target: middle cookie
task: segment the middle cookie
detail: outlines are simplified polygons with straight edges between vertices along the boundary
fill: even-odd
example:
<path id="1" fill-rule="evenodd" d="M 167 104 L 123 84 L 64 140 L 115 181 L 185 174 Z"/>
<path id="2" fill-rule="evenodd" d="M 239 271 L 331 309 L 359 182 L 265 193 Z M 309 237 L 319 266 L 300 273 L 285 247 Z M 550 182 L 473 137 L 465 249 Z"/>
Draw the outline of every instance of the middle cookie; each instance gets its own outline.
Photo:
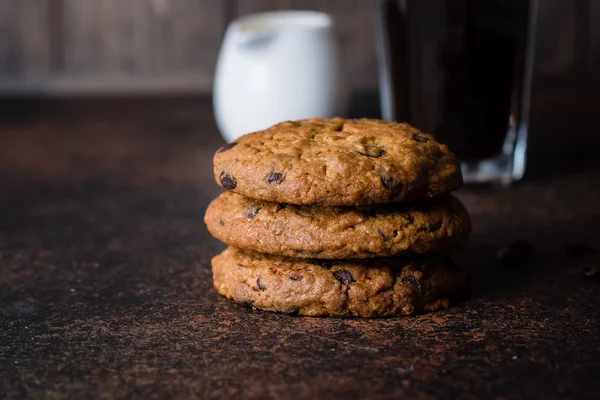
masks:
<path id="1" fill-rule="evenodd" d="M 393 203 L 354 207 L 326 207 L 314 205 L 301 206 L 256 200 L 226 191 L 210 203 L 205 216 L 205 222 L 211 234 L 216 238 L 234 247 L 272 254 L 303 258 L 318 258 L 331 259 L 385 257 L 409 253 L 428 253 L 456 247 L 466 239 L 471 229 L 469 214 L 460 201 L 453 194 L 411 202 Z"/>

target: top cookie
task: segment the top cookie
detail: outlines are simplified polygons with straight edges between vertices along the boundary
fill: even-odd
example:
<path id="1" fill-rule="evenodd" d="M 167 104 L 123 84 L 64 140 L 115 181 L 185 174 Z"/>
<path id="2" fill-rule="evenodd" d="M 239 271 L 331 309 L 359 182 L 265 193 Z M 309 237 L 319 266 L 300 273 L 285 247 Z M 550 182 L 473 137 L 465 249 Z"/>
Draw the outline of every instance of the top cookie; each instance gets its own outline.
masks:
<path id="1" fill-rule="evenodd" d="M 265 130 L 245 135 L 219 149 L 214 156 L 214 172 L 217 183 L 223 188 L 255 199 L 294 204 L 357 205 L 392 202 L 439 195 L 459 188 L 462 184 L 462 177 L 458 161 L 445 145 L 439 143 L 430 134 L 425 134 L 408 124 L 366 119 L 350 120 L 336 119 L 311 119 L 292 122 L 284 122 Z"/>

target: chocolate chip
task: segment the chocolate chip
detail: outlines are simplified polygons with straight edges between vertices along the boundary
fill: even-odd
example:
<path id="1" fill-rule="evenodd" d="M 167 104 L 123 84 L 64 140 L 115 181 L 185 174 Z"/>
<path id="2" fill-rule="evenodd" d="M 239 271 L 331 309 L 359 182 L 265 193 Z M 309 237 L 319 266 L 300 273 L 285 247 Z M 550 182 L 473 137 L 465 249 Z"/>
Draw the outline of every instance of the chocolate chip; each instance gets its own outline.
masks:
<path id="1" fill-rule="evenodd" d="M 282 173 L 277 172 L 273 172 L 268 176 L 267 181 L 270 184 L 281 184 L 283 181 L 285 177 L 286 176 Z"/>
<path id="2" fill-rule="evenodd" d="M 585 279 L 596 280 L 600 280 L 600 255 L 596 254 L 588 257 L 583 261 L 582 265 L 582 269 L 583 275 Z"/>
<path id="3" fill-rule="evenodd" d="M 235 188 L 236 188 L 237 184 L 236 178 L 229 174 L 224 171 L 221 171 L 219 179 L 220 177 L 221 186 L 226 189 L 231 190 Z"/>
<path id="4" fill-rule="evenodd" d="M 406 217 L 406 219 L 409 225 L 413 225 L 414 223 L 414 219 L 413 215 L 409 214 L 407 214 Z"/>
<path id="5" fill-rule="evenodd" d="M 345 270 L 346 269 L 342 269 L 337 271 L 333 272 L 334 277 L 340 282 L 344 284 L 348 284 L 352 283 L 356 281 L 351 271 Z"/>
<path id="6" fill-rule="evenodd" d="M 290 274 L 289 278 L 292 280 L 297 281 L 298 281 L 302 280 L 302 276 L 295 274 Z"/>
<path id="7" fill-rule="evenodd" d="M 263 207 L 259 207 L 255 208 L 247 210 L 246 214 L 247 218 L 252 219 L 256 217 L 256 216 L 262 208 Z"/>
<path id="8" fill-rule="evenodd" d="M 384 155 L 386 151 L 382 148 L 378 146 L 374 145 L 366 145 L 364 150 L 358 152 L 362 155 L 373 158 L 378 158 Z"/>
<path id="9" fill-rule="evenodd" d="M 586 244 L 572 244 L 564 246 L 564 250 L 568 256 L 572 258 L 581 259 L 589 256 L 595 253 L 595 249 L 591 246 Z"/>
<path id="10" fill-rule="evenodd" d="M 425 143 L 429 142 L 429 138 L 424 135 L 420 134 L 413 134 L 412 138 L 417 142 L 421 143 Z"/>
<path id="11" fill-rule="evenodd" d="M 236 142 L 232 142 L 224 145 L 217 150 L 217 153 L 221 153 L 231 149 L 231 148 L 235 147 L 238 143 Z"/>
<path id="12" fill-rule="evenodd" d="M 265 291 L 267 288 L 261 280 L 260 277 L 256 279 L 258 280 L 256 281 L 257 285 L 261 291 Z"/>
<path id="13" fill-rule="evenodd" d="M 400 188 L 400 184 L 395 181 L 392 177 L 388 177 L 382 175 L 380 176 L 382 184 L 389 190 L 393 192 L 398 190 Z"/>
<path id="14" fill-rule="evenodd" d="M 221 219 L 218 220 L 218 225 L 220 226 L 224 226 L 224 221 Z"/>
<path id="15" fill-rule="evenodd" d="M 498 250 L 496 254 L 496 263 L 505 266 L 521 266 L 525 262 L 531 259 L 535 252 L 533 245 L 527 241 L 521 240 L 517 240 Z"/>
<path id="16" fill-rule="evenodd" d="M 419 228 L 419 231 L 429 233 L 438 231 L 442 226 L 442 221 L 437 221 L 439 222 L 432 223 L 425 227 Z"/>
<path id="17" fill-rule="evenodd" d="M 297 254 L 303 254 L 307 251 L 300 249 L 293 249 L 293 251 Z"/>
<path id="18" fill-rule="evenodd" d="M 378 229 L 378 232 L 379 234 L 383 240 L 383 241 L 388 242 L 390 239 L 390 237 L 384 233 L 381 229 Z"/>
<path id="19" fill-rule="evenodd" d="M 420 284 L 417 278 L 413 275 L 409 275 L 407 276 L 406 276 L 401 279 L 402 283 L 413 286 L 414 287 L 418 289 L 420 288 Z"/>

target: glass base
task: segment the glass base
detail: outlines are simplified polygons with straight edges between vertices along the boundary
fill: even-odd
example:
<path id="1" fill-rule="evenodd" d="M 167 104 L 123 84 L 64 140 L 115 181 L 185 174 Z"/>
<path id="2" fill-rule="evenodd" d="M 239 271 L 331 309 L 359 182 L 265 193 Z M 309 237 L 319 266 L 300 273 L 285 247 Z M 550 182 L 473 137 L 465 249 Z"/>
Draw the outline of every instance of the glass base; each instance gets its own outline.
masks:
<path id="1" fill-rule="evenodd" d="M 461 162 L 461 168 L 465 185 L 466 184 L 497 183 L 503 185 L 510 185 L 515 180 L 509 166 L 509 161 L 507 156 L 502 155 L 498 158 L 487 160 L 472 162 Z"/>
<path id="2" fill-rule="evenodd" d="M 494 183 L 504 185 L 509 185 L 513 182 L 520 180 L 524 175 L 526 164 L 527 140 L 527 124 L 523 124 L 517 129 L 511 126 L 508 133 L 502 152 L 495 158 L 477 161 L 465 161 L 461 162 L 461 169 L 465 184 Z"/>

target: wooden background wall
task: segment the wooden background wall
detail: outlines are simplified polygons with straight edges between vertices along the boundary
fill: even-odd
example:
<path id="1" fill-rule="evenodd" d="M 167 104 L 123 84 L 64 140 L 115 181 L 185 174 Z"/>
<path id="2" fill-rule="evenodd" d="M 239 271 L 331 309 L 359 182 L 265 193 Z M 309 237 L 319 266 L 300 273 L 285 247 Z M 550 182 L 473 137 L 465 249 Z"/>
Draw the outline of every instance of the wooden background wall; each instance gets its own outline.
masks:
<path id="1" fill-rule="evenodd" d="M 336 21 L 349 64 L 351 81 L 355 89 L 375 89 L 377 84 L 374 27 L 375 0 L 0 0 L 0 91 L 60 93 L 112 91 L 209 91 L 221 39 L 229 21 L 242 14 L 273 9 L 314 9 L 333 13 Z M 536 77 L 544 79 L 588 81 L 600 78 L 600 0 L 539 0 L 540 8 L 537 37 Z"/>

